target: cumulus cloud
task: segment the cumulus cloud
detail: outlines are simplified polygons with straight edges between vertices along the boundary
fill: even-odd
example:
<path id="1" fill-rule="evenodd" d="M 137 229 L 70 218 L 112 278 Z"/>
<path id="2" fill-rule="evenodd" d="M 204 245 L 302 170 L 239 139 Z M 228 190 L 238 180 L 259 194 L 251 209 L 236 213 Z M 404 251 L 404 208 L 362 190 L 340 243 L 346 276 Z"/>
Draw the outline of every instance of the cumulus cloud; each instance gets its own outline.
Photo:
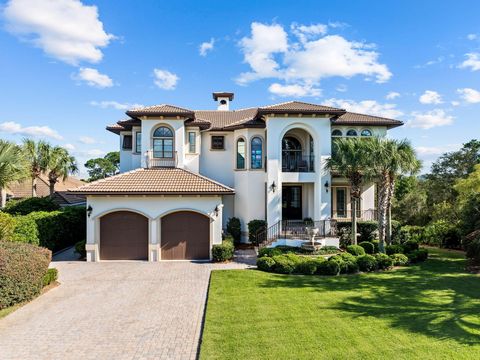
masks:
<path id="1" fill-rule="evenodd" d="M 426 90 L 419 98 L 419 101 L 423 104 L 438 104 L 442 103 L 441 95 L 438 92 L 430 90 Z"/>
<path id="2" fill-rule="evenodd" d="M 470 88 L 464 88 L 460 89 L 456 89 L 458 94 L 459 92 L 461 99 L 468 103 L 480 103 L 480 91 Z"/>
<path id="3" fill-rule="evenodd" d="M 24 127 L 20 124 L 15 122 L 4 122 L 0 124 L 0 132 L 9 133 L 9 134 L 25 136 L 30 137 L 44 137 L 60 140 L 64 138 L 56 131 L 47 126 L 30 126 Z"/>
<path id="4" fill-rule="evenodd" d="M 450 151 L 458 149 L 461 145 L 457 144 L 448 144 L 444 146 L 416 146 L 415 149 L 418 154 L 423 157 L 433 156 L 437 156 L 445 153 Z"/>
<path id="5" fill-rule="evenodd" d="M 108 75 L 102 74 L 97 70 L 92 68 L 80 68 L 78 72 L 72 76 L 74 80 L 86 82 L 90 86 L 100 88 L 105 88 L 114 86 L 113 81 Z"/>
<path id="6" fill-rule="evenodd" d="M 388 100 L 392 100 L 401 96 L 401 94 L 397 92 L 391 91 L 393 92 L 390 92 L 384 97 Z"/>
<path id="7" fill-rule="evenodd" d="M 79 141 L 84 144 L 93 144 L 97 142 L 94 138 L 87 136 L 81 136 L 80 138 L 79 136 Z"/>
<path id="8" fill-rule="evenodd" d="M 111 108 L 118 110 L 126 110 L 130 109 L 143 107 L 145 105 L 133 103 L 122 103 L 115 101 L 90 101 L 90 105 L 104 109 Z"/>
<path id="9" fill-rule="evenodd" d="M 200 44 L 199 49 L 199 54 L 204 57 L 206 56 L 208 52 L 212 51 L 214 48 L 215 39 L 213 38 L 211 38 L 209 42 L 204 42 Z"/>
<path id="10" fill-rule="evenodd" d="M 177 75 L 166 70 L 159 69 L 155 68 L 154 71 L 154 81 L 155 85 L 162 89 L 167 90 L 174 90 L 179 80 L 179 78 Z"/>
<path id="11" fill-rule="evenodd" d="M 298 84 L 284 85 L 278 83 L 274 83 L 269 86 L 269 91 L 273 94 L 282 97 L 313 97 L 321 95 L 321 90 L 310 85 L 302 85 Z"/>
<path id="12" fill-rule="evenodd" d="M 9 0 L 4 8 L 3 13 L 8 31 L 22 39 L 27 41 L 42 49 L 45 53 L 54 58 L 76 66 L 80 61 L 87 61 L 93 63 L 99 62 L 103 58 L 102 48 L 106 47 L 115 36 L 108 33 L 103 29 L 103 23 L 99 20 L 98 7 L 91 5 L 84 5 L 80 0 Z"/>
<path id="13" fill-rule="evenodd" d="M 424 112 L 413 112 L 412 115 L 413 119 L 406 124 L 410 127 L 417 128 L 428 129 L 436 127 L 446 126 L 452 124 L 454 120 L 453 116 L 447 114 L 445 110 L 441 109 L 435 109 L 430 111 Z"/>
<path id="14" fill-rule="evenodd" d="M 467 59 L 462 62 L 459 66 L 459 68 L 469 69 L 472 71 L 476 71 L 480 70 L 480 53 L 468 53 L 464 55 Z"/>
<path id="15" fill-rule="evenodd" d="M 402 116 L 403 112 L 398 109 L 396 104 L 386 103 L 382 104 L 374 100 L 369 100 L 357 101 L 345 99 L 337 99 L 333 98 L 331 99 L 327 99 L 324 103 L 325 105 L 340 108 L 346 109 L 347 111 L 389 118 L 398 118 Z"/>
<path id="16" fill-rule="evenodd" d="M 305 25 L 301 25 L 296 23 L 292 23 L 290 28 L 293 34 L 297 36 L 302 43 L 306 43 L 310 39 L 317 37 L 319 35 L 325 35 L 328 30 L 328 25 L 323 24 Z"/>
<path id="17" fill-rule="evenodd" d="M 63 147 L 68 150 L 70 151 L 74 151 L 76 149 L 74 145 L 69 143 L 65 144 L 64 143 Z"/>

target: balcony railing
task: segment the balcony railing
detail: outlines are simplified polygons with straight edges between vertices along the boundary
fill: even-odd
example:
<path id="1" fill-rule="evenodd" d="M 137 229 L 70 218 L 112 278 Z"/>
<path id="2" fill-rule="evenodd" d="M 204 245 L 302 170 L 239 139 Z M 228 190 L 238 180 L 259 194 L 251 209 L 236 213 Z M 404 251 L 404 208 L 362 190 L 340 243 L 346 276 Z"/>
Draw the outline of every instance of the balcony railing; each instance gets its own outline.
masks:
<path id="1" fill-rule="evenodd" d="M 290 151 L 282 151 L 282 172 L 314 172 L 314 156 L 309 154 L 304 154 L 300 152 Z"/>
<path id="2" fill-rule="evenodd" d="M 359 220 L 370 221 L 374 221 L 378 220 L 377 214 L 377 210 L 375 209 L 367 209 L 369 210 L 357 211 L 356 210 L 357 219 Z M 333 211 L 332 214 L 332 218 L 337 220 L 338 221 L 350 221 L 352 218 L 353 211 L 349 210 L 344 210 L 346 211 Z"/>
<path id="3" fill-rule="evenodd" d="M 146 163 L 146 167 L 149 168 L 169 168 L 176 167 L 177 165 L 177 151 L 173 152 L 173 153 L 172 157 L 166 157 L 162 158 L 154 157 L 152 151 L 147 151 L 145 154 Z"/>

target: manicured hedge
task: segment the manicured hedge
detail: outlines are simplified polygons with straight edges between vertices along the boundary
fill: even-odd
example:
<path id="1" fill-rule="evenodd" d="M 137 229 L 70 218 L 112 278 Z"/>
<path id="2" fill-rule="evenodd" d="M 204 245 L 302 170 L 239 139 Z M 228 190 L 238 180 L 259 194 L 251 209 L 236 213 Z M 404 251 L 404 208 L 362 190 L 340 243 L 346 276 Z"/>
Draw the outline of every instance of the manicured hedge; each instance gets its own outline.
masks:
<path id="1" fill-rule="evenodd" d="M 14 233 L 12 239 L 14 241 L 28 243 L 36 245 L 39 245 L 40 241 L 39 240 L 39 232 L 35 220 L 31 217 L 27 215 L 23 216 L 18 216 L 14 217 L 15 222 L 15 226 Z"/>
<path id="2" fill-rule="evenodd" d="M 347 245 L 346 251 L 351 254 L 355 256 L 365 255 L 365 251 L 364 248 L 358 245 L 349 245 L 348 247 Z"/>
<path id="3" fill-rule="evenodd" d="M 377 264 L 377 268 L 381 270 L 387 270 L 393 267 L 394 263 L 393 259 L 389 257 L 389 256 L 385 254 L 379 253 L 380 254 L 376 254 L 375 257 Z"/>
<path id="4" fill-rule="evenodd" d="M 402 245 L 396 244 L 392 244 L 394 245 L 387 245 L 385 248 L 387 256 L 388 255 L 398 254 L 402 254 L 404 252 L 404 248 Z"/>
<path id="5" fill-rule="evenodd" d="M 43 286 L 43 282 L 51 259 L 51 251 L 47 249 L 24 243 L 18 242 L 0 241 L 0 309 L 31 299 L 38 295 Z"/>
<path id="6" fill-rule="evenodd" d="M 14 217 L 9 214 L 2 212 L 0 212 L 0 241 L 11 241 L 13 236 L 16 224 Z"/>
<path id="7" fill-rule="evenodd" d="M 407 265 L 409 260 L 407 256 L 403 254 L 399 253 L 398 254 L 394 254 L 390 255 L 390 257 L 393 261 L 393 265 L 396 266 L 402 266 Z"/>
<path id="8" fill-rule="evenodd" d="M 371 255 L 365 254 L 367 255 L 362 255 L 357 257 L 357 262 L 360 271 L 367 272 L 373 271 L 377 269 L 377 261 L 375 257 Z"/>
<path id="9" fill-rule="evenodd" d="M 60 209 L 59 205 L 54 202 L 51 197 L 47 196 L 48 197 L 32 197 L 19 200 L 12 200 L 8 201 L 3 211 L 10 214 L 15 215 L 26 215 L 32 212 L 45 211 L 54 211 Z"/>
<path id="10" fill-rule="evenodd" d="M 53 282 L 57 280 L 58 276 L 58 270 L 55 268 L 49 268 L 44 276 L 43 281 L 43 285 L 44 287 L 49 285 Z"/>
<path id="11" fill-rule="evenodd" d="M 222 262 L 227 261 L 233 259 L 234 253 L 234 246 L 232 242 L 227 240 L 227 241 L 223 240 L 222 244 L 217 244 L 212 246 L 212 255 L 213 261 L 218 262 Z"/>

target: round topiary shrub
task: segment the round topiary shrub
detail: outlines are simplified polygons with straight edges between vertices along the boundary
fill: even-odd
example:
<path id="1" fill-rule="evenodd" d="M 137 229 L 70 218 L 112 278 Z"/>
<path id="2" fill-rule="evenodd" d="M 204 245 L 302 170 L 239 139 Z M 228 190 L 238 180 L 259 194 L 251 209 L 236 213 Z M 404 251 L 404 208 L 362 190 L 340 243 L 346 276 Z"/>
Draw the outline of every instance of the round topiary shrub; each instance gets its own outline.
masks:
<path id="1" fill-rule="evenodd" d="M 317 270 L 317 262 L 313 259 L 307 259 L 303 261 L 302 261 L 297 264 L 295 269 L 295 273 L 307 275 L 312 275 L 313 273 L 314 275 Z"/>
<path id="2" fill-rule="evenodd" d="M 339 256 L 345 261 L 355 261 L 356 259 L 357 258 L 353 255 L 349 253 L 345 252 L 346 253 L 341 253 Z"/>
<path id="3" fill-rule="evenodd" d="M 410 263 L 415 263 L 422 262 L 428 259 L 428 251 L 425 249 L 418 249 L 407 254 L 407 256 L 409 260 Z"/>
<path id="4" fill-rule="evenodd" d="M 232 259 L 234 255 L 234 246 L 232 242 L 228 241 L 223 241 L 222 244 L 217 244 L 212 246 L 212 255 L 213 261 L 218 262 L 222 262 L 227 261 Z"/>
<path id="5" fill-rule="evenodd" d="M 395 244 L 393 245 L 387 245 L 385 248 L 387 256 L 388 255 L 398 254 L 402 254 L 404 251 L 404 249 L 402 245 Z"/>
<path id="6" fill-rule="evenodd" d="M 364 241 L 357 244 L 360 246 L 364 249 L 366 254 L 374 254 L 375 252 L 375 247 L 373 243 L 368 241 Z"/>
<path id="7" fill-rule="evenodd" d="M 330 262 L 337 262 L 340 268 L 340 273 L 346 273 L 347 271 L 347 266 L 345 262 L 341 256 L 339 255 L 333 255 L 335 256 L 331 256 L 328 260 Z"/>
<path id="8" fill-rule="evenodd" d="M 275 256 L 272 258 L 275 262 L 274 266 L 273 267 L 273 272 L 284 274 L 289 274 L 293 273 L 298 263 L 302 262 L 301 261 L 300 257 L 294 254 L 287 254 L 283 255 L 279 255 Z"/>
<path id="9" fill-rule="evenodd" d="M 377 262 L 374 256 L 370 255 L 366 255 L 358 256 L 356 259 L 360 271 L 367 272 L 373 271 L 377 269 Z"/>
<path id="10" fill-rule="evenodd" d="M 413 240 L 409 240 L 402 244 L 403 245 L 404 253 L 408 254 L 409 253 L 415 251 L 419 249 L 419 243 Z"/>
<path id="11" fill-rule="evenodd" d="M 377 262 L 377 268 L 381 270 L 387 270 L 393 267 L 393 259 L 391 259 L 388 255 L 380 253 L 381 254 L 376 254 L 375 258 Z"/>
<path id="12" fill-rule="evenodd" d="M 257 268 L 260 270 L 268 272 L 272 271 L 272 269 L 275 264 L 275 260 L 271 257 L 264 256 L 257 259 Z"/>
<path id="13" fill-rule="evenodd" d="M 348 245 L 346 249 L 347 252 L 355 256 L 358 256 L 365 255 L 365 251 L 364 248 L 358 245 Z"/>
<path id="14" fill-rule="evenodd" d="M 408 264 L 408 258 L 406 255 L 399 253 L 394 254 L 390 255 L 390 257 L 393 261 L 394 266 L 403 266 Z"/>
<path id="15" fill-rule="evenodd" d="M 258 257 L 262 257 L 266 256 L 271 257 L 279 255 L 282 255 L 282 250 L 274 247 L 275 248 L 261 248 L 258 252 Z"/>
<path id="16" fill-rule="evenodd" d="M 319 264 L 317 268 L 317 273 L 321 275 L 338 275 L 340 272 L 340 266 L 338 262 L 334 261 L 324 261 Z"/>
<path id="17" fill-rule="evenodd" d="M 359 267 L 355 258 L 352 262 L 352 260 L 345 260 L 345 264 L 344 269 L 345 267 L 345 273 L 351 274 L 356 273 L 359 271 Z"/>

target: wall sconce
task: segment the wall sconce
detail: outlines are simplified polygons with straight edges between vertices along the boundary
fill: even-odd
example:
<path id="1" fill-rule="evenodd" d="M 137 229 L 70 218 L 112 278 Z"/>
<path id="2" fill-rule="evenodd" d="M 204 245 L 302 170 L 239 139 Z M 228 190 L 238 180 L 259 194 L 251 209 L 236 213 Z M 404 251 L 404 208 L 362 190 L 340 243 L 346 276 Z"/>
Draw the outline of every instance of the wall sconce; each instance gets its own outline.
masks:
<path id="1" fill-rule="evenodd" d="M 273 181 L 271 185 L 272 192 L 275 193 L 277 186 L 275 183 L 275 181 Z"/>
<path id="2" fill-rule="evenodd" d="M 93 210 L 93 209 L 90 204 L 87 208 L 87 216 L 90 217 Z"/>
<path id="3" fill-rule="evenodd" d="M 219 214 L 219 210 L 218 205 L 217 205 L 214 210 L 215 216 L 219 217 L 218 216 Z"/>
<path id="4" fill-rule="evenodd" d="M 327 180 L 324 185 L 327 193 L 328 193 L 329 185 L 329 184 L 328 180 Z"/>

